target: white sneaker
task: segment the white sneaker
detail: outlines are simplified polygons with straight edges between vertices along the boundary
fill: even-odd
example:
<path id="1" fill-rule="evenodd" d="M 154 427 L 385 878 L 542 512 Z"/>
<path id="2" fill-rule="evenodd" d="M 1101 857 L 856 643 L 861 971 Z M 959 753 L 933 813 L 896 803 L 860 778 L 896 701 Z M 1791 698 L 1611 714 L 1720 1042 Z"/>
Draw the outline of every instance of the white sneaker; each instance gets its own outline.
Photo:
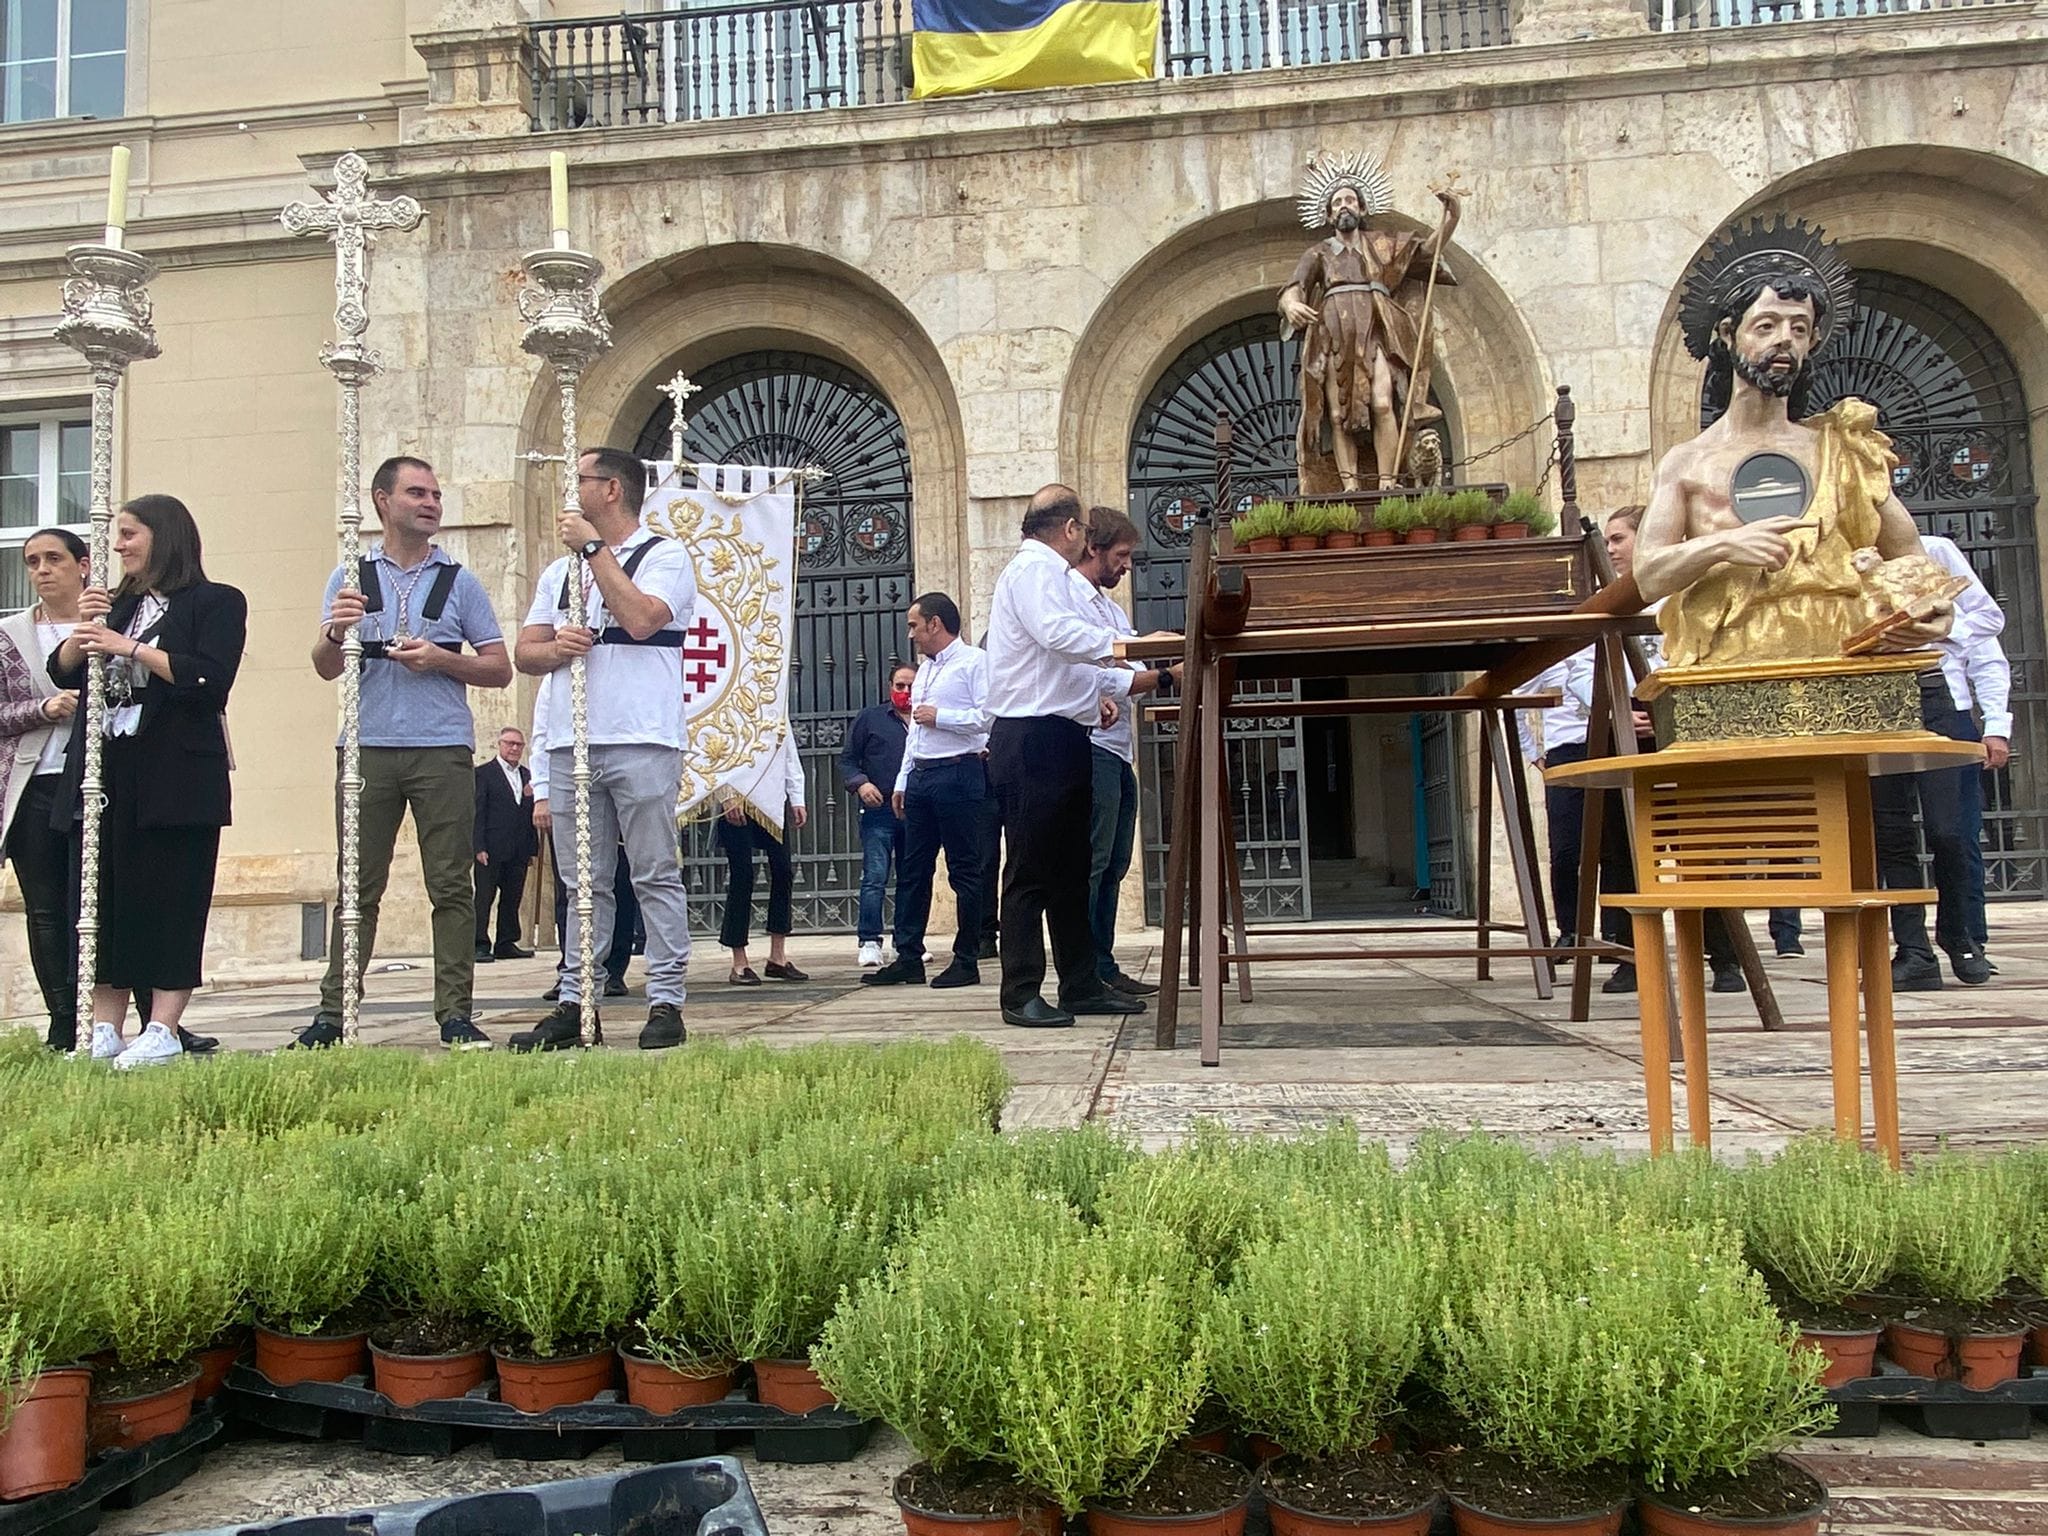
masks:
<path id="1" fill-rule="evenodd" d="M 118 1054 L 113 1063 L 117 1069 L 159 1065 L 178 1059 L 184 1052 L 175 1031 L 152 1021 L 139 1037 Z"/>
<path id="2" fill-rule="evenodd" d="M 123 1047 L 122 1037 L 116 1025 L 104 1022 L 96 1022 L 93 1027 L 89 1054 L 93 1060 L 113 1060 L 121 1054 Z"/>
<path id="3" fill-rule="evenodd" d="M 883 963 L 883 952 L 880 942 L 869 942 L 859 945 L 859 965 L 864 970 L 879 969 Z"/>

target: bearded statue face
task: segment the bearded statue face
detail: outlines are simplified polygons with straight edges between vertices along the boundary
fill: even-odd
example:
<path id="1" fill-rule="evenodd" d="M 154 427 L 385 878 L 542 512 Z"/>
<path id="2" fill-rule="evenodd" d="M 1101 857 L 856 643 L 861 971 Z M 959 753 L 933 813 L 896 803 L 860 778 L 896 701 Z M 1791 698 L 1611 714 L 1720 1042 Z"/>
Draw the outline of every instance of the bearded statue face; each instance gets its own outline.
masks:
<path id="1" fill-rule="evenodd" d="M 1723 339 L 1732 351 L 1735 374 L 1754 387 L 1777 398 L 1790 396 L 1805 372 L 1811 354 L 1816 326 L 1815 306 L 1811 297 L 1786 298 L 1767 286 L 1738 321 L 1723 320 L 1721 327 Z"/>
<path id="2" fill-rule="evenodd" d="M 1350 186 L 1341 186 L 1332 193 L 1325 210 L 1329 223 L 1341 232 L 1350 233 L 1361 227 L 1365 218 L 1363 203 L 1357 191 Z"/>

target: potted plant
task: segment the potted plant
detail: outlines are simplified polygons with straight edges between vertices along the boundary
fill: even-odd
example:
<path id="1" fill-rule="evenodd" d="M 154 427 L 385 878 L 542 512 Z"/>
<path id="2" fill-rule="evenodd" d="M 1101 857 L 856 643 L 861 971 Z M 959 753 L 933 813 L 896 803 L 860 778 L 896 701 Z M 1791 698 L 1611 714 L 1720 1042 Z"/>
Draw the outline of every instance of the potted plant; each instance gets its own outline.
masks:
<path id="1" fill-rule="evenodd" d="M 1325 508 L 1327 526 L 1323 535 L 1323 546 L 1328 549 L 1340 549 L 1353 548 L 1359 545 L 1362 519 L 1359 507 L 1347 504 L 1333 504 Z"/>
<path id="2" fill-rule="evenodd" d="M 236 1228 L 233 1243 L 256 1314 L 254 1367 L 276 1385 L 315 1381 L 338 1382 L 367 1373 L 368 1318 L 361 1306 L 379 1247 L 383 1201 L 363 1198 L 363 1148 L 328 1125 L 309 1125 L 275 1139 L 262 1152 L 232 1216 Z"/>
<path id="3" fill-rule="evenodd" d="M 720 1401 L 732 1390 L 736 1361 L 715 1342 L 719 1336 L 719 1284 L 713 1270 L 715 1252 L 705 1244 L 702 1204 L 684 1195 L 666 1219 L 655 1222 L 648 1263 L 647 1306 L 619 1348 L 629 1402 L 658 1414 L 671 1414 L 685 1407 Z"/>
<path id="4" fill-rule="evenodd" d="M 581 1165 L 553 1154 L 484 1175 L 482 1192 L 495 1233 L 492 1251 L 476 1281 L 474 1309 L 492 1326 L 498 1340 L 493 1349 L 501 1401 L 527 1414 L 588 1401 L 612 1387 L 616 1368 L 613 1338 L 635 1306 L 634 1277 L 620 1211 Z"/>
<path id="5" fill-rule="evenodd" d="M 90 1412 L 90 1434 L 93 1445 L 129 1448 L 178 1431 L 189 1422 L 200 1374 L 192 1354 L 218 1337 L 235 1318 L 242 1299 L 233 1249 L 219 1241 L 216 1210 L 204 1190 L 180 1193 L 101 1222 L 92 1296 L 98 1331 L 113 1349 L 114 1366 L 96 1376 Z"/>
<path id="6" fill-rule="evenodd" d="M 1751 1259 L 1775 1287 L 1780 1312 L 1799 1326 L 1799 1346 L 1820 1352 L 1827 1364 L 1821 1383 L 1830 1389 L 1872 1374 L 1881 1326 L 1868 1311 L 1850 1305 L 1893 1273 L 1898 1255 L 1899 1215 L 1895 1175 L 1883 1159 L 1855 1144 L 1822 1133 L 1799 1138 L 1773 1159 L 1753 1163 L 1742 1175 L 1741 1227 Z"/>
<path id="7" fill-rule="evenodd" d="M 459 1197 L 457 1181 L 439 1170 L 425 1173 L 390 1208 L 376 1265 L 375 1289 L 385 1314 L 370 1330 L 369 1344 L 374 1388 L 399 1406 L 461 1397 L 491 1374 L 488 1331 L 470 1314 L 476 1280 L 492 1256 L 498 1233 L 475 1203 Z"/>
<path id="8" fill-rule="evenodd" d="M 1444 514 L 1455 541 L 1473 541 L 1489 539 L 1493 534 L 1494 507 L 1491 499 L 1485 491 L 1473 487 L 1451 493 Z"/>
<path id="9" fill-rule="evenodd" d="M 1898 1278 L 1907 1291 L 1904 1314 L 1887 1324 L 1883 1341 L 1893 1360 L 1912 1375 L 1960 1381 L 1965 1388 L 1982 1389 L 2015 1378 L 2028 1331 L 2009 1299 L 1999 1296 L 2013 1269 L 2014 1232 L 2024 1214 L 2016 1209 L 2010 1181 L 2000 1163 L 1945 1151 L 1914 1164 L 1897 1187 L 1900 1212 Z"/>
<path id="10" fill-rule="evenodd" d="M 1795 1439 L 1830 1427 L 1835 1417 L 1819 1380 L 1826 1364 L 1816 1352 L 1794 1348 L 1794 1335 L 1776 1314 L 1765 1282 L 1728 1245 L 1673 1243 L 1632 1251 L 1627 1276 L 1616 1281 L 1629 1297 L 1623 1317 L 1622 1349 L 1633 1370 L 1636 1462 L 1646 1487 L 1637 1511 L 1644 1536 L 1697 1536 L 1710 1531 L 1741 1531 L 1763 1536 L 1816 1536 L 1826 1513 L 1827 1490 L 1810 1475 L 1776 1455 Z"/>
<path id="11" fill-rule="evenodd" d="M 24 1214 L 13 1220 L 0 1219 L 0 1500 L 22 1499 L 70 1486 L 84 1476 L 88 1453 L 88 1400 L 93 1372 L 82 1360 L 103 1343 L 92 1302 L 98 1243 L 84 1224 Z"/>
<path id="12" fill-rule="evenodd" d="M 1321 548 L 1324 536 L 1330 526 L 1330 508 L 1321 504 L 1298 505 L 1292 512 L 1292 526 L 1285 538 L 1284 548 L 1292 552 L 1314 551 Z"/>
<path id="13" fill-rule="evenodd" d="M 1412 1224 L 1332 1201 L 1303 1202 L 1281 1235 L 1244 1255 L 1229 1288 L 1211 1307 L 1202 1326 L 1214 1386 L 1241 1428 L 1274 1444 L 1283 1454 L 1265 1464 L 1261 1479 L 1275 1536 L 1309 1536 L 1332 1531 L 1367 1531 L 1426 1536 L 1441 1500 L 1435 1481 L 1423 1468 L 1393 1453 L 1384 1433 L 1404 1383 L 1419 1360 L 1436 1307 L 1443 1248 Z"/>
<path id="14" fill-rule="evenodd" d="M 1495 538 L 1519 538 L 1552 532 L 1556 526 L 1556 516 L 1547 510 L 1535 493 L 1525 490 L 1510 492 L 1496 510 L 1497 519 L 1494 531 Z"/>
<path id="15" fill-rule="evenodd" d="M 1404 544 L 1440 543 L 1450 526 L 1450 497 L 1443 492 L 1429 491 L 1412 501 L 1413 520 L 1404 532 L 1403 539 Z"/>
<path id="16" fill-rule="evenodd" d="M 2031 1298 L 2021 1303 L 2021 1311 L 2030 1325 L 2026 1356 L 2028 1364 L 2048 1368 L 2048 1148 L 2022 1148 L 2013 1154 L 2019 1184 L 2022 1224 L 2016 1236 L 2014 1265 L 2018 1277 Z"/>
<path id="17" fill-rule="evenodd" d="M 1266 500 L 1255 504 L 1231 520 L 1232 544 L 1247 554 L 1279 553 L 1285 546 L 1285 540 L 1292 528 L 1292 516 L 1284 504 L 1276 500 Z"/>
<path id="18" fill-rule="evenodd" d="M 1378 501 L 1372 508 L 1372 527 L 1365 533 L 1364 542 L 1369 547 L 1388 547 L 1401 542 L 1405 533 L 1415 525 L 1412 503 L 1408 498 L 1397 496 Z"/>

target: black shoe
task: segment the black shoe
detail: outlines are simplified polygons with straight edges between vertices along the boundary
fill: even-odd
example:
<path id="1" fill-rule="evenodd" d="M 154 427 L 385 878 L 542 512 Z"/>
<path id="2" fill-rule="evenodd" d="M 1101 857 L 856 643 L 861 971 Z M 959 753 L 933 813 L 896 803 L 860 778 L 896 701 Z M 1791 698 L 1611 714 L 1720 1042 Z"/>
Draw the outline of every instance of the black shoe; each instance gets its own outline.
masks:
<path id="1" fill-rule="evenodd" d="M 1746 980 L 1739 965 L 1724 965 L 1713 968 L 1711 991 L 1724 994 L 1744 993 L 1748 990 Z"/>
<path id="2" fill-rule="evenodd" d="M 982 961 L 995 960 L 999 959 L 999 947 L 997 939 L 990 937 L 981 940 L 977 952 L 977 959 Z"/>
<path id="3" fill-rule="evenodd" d="M 48 1030 L 46 1040 L 46 1048 L 55 1054 L 68 1055 L 76 1049 L 76 1030 L 75 1023 L 61 1026 L 53 1023 Z"/>
<path id="4" fill-rule="evenodd" d="M 1928 953 L 1901 950 L 1892 961 L 1892 984 L 1895 992 L 1918 992 L 1943 990 L 1943 980 L 1938 963 Z"/>
<path id="5" fill-rule="evenodd" d="M 623 975 L 607 975 L 602 990 L 602 997 L 623 997 L 629 995 L 629 987 Z"/>
<path id="6" fill-rule="evenodd" d="M 1028 1028 L 1064 1027 L 1073 1025 L 1074 1018 L 1071 1013 L 1051 1006 L 1040 997 L 1033 997 L 1021 1006 L 1003 1008 L 1000 1015 L 1006 1024 Z"/>
<path id="7" fill-rule="evenodd" d="M 679 1008 L 675 1004 L 657 1003 L 650 1008 L 648 1019 L 639 1036 L 638 1047 L 644 1051 L 672 1048 L 682 1045 L 686 1038 L 686 1031 Z"/>
<path id="8" fill-rule="evenodd" d="M 1143 998 L 1158 994 L 1161 989 L 1158 984 L 1136 980 L 1118 971 L 1106 979 L 1106 984 L 1110 989 L 1130 997 Z"/>
<path id="9" fill-rule="evenodd" d="M 1063 1002 L 1061 1006 L 1074 1016 L 1123 1016 L 1146 1012 L 1146 1005 L 1138 999 L 1105 989 L 1101 992 L 1081 999 Z"/>
<path id="10" fill-rule="evenodd" d="M 750 967 L 730 972 L 728 980 L 730 985 L 738 987 L 757 987 L 762 984 L 760 976 Z"/>
<path id="11" fill-rule="evenodd" d="M 217 1038 L 192 1034 L 180 1025 L 176 1032 L 182 1049 L 188 1054 L 208 1054 L 217 1050 L 219 1043 Z"/>
<path id="12" fill-rule="evenodd" d="M 535 951 L 514 945 L 499 945 L 491 951 L 494 959 L 520 960 L 534 958 Z"/>
<path id="13" fill-rule="evenodd" d="M 1981 986 L 1989 981 L 1993 972 L 1989 962 L 1980 954 L 1973 952 L 1950 952 L 1949 956 L 1951 968 L 1957 979 L 1966 986 Z"/>
<path id="14" fill-rule="evenodd" d="M 763 973 L 767 979 L 788 983 L 800 983 L 809 981 L 810 977 L 799 969 L 792 963 L 785 962 L 779 963 L 771 961 L 765 965 Z"/>
<path id="15" fill-rule="evenodd" d="M 922 957 L 907 957 L 899 954 L 895 960 L 878 970 L 862 976 L 861 983 L 867 986 L 887 986 L 907 984 L 922 984 L 926 981 L 925 969 Z"/>
<path id="16" fill-rule="evenodd" d="M 487 1051 L 493 1048 L 493 1042 L 475 1026 L 468 1016 L 452 1015 L 440 1023 L 440 1038 L 444 1048 L 453 1051 Z"/>
<path id="17" fill-rule="evenodd" d="M 558 981 L 542 994 L 542 999 L 551 1003 L 559 1001 L 560 993 L 560 982 Z"/>
<path id="18" fill-rule="evenodd" d="M 1602 985 L 1601 990 L 1603 994 L 1624 994 L 1635 993 L 1638 988 L 1636 969 L 1634 963 L 1625 961 L 1618 964 L 1613 972 Z"/>
<path id="19" fill-rule="evenodd" d="M 930 984 L 934 989 L 951 989 L 978 985 L 981 979 L 978 965 L 955 958 Z"/>
<path id="20" fill-rule="evenodd" d="M 1776 947 L 1776 957 L 1781 958 L 1791 958 L 1804 957 L 1805 951 L 1802 943 L 1797 937 L 1779 941 Z"/>
<path id="21" fill-rule="evenodd" d="M 494 953 L 490 948 L 483 946 L 478 946 L 475 951 L 474 957 L 477 964 L 491 963 L 496 957 Z"/>
<path id="22" fill-rule="evenodd" d="M 562 1001 L 532 1029 L 509 1036 L 508 1045 L 514 1052 L 554 1051 L 574 1048 L 581 1045 L 581 1003 Z M 601 1025 L 596 1033 L 595 1043 L 602 1043 Z"/>
<path id="23" fill-rule="evenodd" d="M 343 1036 L 339 1020 L 325 1017 L 316 1017 L 312 1024 L 298 1034 L 286 1049 L 315 1049 L 341 1045 Z"/>

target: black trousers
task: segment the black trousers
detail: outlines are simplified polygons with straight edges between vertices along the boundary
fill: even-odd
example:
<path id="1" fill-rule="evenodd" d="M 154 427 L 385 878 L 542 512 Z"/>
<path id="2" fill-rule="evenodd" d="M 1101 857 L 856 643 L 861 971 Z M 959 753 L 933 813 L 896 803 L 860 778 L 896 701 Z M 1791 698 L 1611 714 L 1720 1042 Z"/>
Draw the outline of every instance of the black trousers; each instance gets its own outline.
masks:
<path id="1" fill-rule="evenodd" d="M 610 948 L 602 960 L 606 976 L 623 980 L 637 941 L 645 940 L 640 925 L 640 908 L 632 887 L 630 866 L 622 846 L 617 857 L 613 883 L 616 914 Z M 568 892 L 558 867 L 554 872 L 554 916 L 558 939 L 558 953 L 566 937 L 568 914 Z"/>
<path id="2" fill-rule="evenodd" d="M 492 946 L 490 915 L 493 899 L 498 903 L 495 944 L 497 951 L 509 951 L 518 947 L 520 935 L 520 907 L 530 859 L 522 859 L 476 865 L 474 870 L 475 888 L 475 942 L 479 951 Z"/>
<path id="3" fill-rule="evenodd" d="M 999 936 L 998 914 L 1002 843 L 1002 821 L 1000 800 L 991 783 L 990 791 L 983 800 L 979 818 L 979 838 L 983 897 L 979 923 L 979 936 L 983 948 L 997 944 Z"/>
<path id="4" fill-rule="evenodd" d="M 30 959 L 49 1017 L 48 1044 L 65 1050 L 75 1046 L 79 872 L 74 839 L 54 831 L 51 824 L 63 775 L 54 773 L 33 776 L 24 790 L 8 832 L 5 855 L 12 864 L 23 895 Z"/>
<path id="5" fill-rule="evenodd" d="M 1550 881 L 1559 935 L 1575 933 L 1580 892 L 1580 859 L 1586 792 L 1577 788 L 1546 785 L 1544 792 L 1550 844 Z M 1620 793 L 1610 791 L 1605 797 L 1599 876 L 1602 888 L 1612 895 L 1634 891 L 1633 869 Z M 1626 914 L 1595 907 L 1601 935 L 1612 943 L 1629 944 L 1631 926 Z M 1546 751 L 1546 766 L 1584 761 L 1586 753 L 1585 743 L 1565 743 Z"/>
<path id="6" fill-rule="evenodd" d="M 1923 885 L 1918 846 L 1913 832 L 1916 805 L 1938 896 L 1935 942 L 1951 954 L 1974 952 L 1970 862 L 1965 840 L 1965 804 L 1982 766 L 1973 762 L 1960 767 L 1877 777 L 1870 782 L 1875 841 L 1880 881 L 1887 889 L 1909 889 Z M 1926 729 L 1954 740 L 1977 740 L 1974 722 L 1957 709 L 1939 672 L 1922 682 L 1921 715 Z M 1891 917 L 1896 949 L 1931 960 L 1924 906 L 1894 906 Z"/>
<path id="7" fill-rule="evenodd" d="M 716 838 L 728 861 L 728 881 L 720 941 L 728 950 L 746 947 L 751 920 L 754 883 L 754 851 L 765 852 L 769 864 L 770 892 L 766 925 L 767 934 L 787 936 L 793 930 L 792 911 L 793 871 L 786 840 L 794 826 L 785 806 L 785 836 L 780 840 L 751 817 L 736 825 L 720 816 L 716 823 Z"/>
<path id="8" fill-rule="evenodd" d="M 1088 883 L 1091 852 L 1092 762 L 1088 727 L 1064 718 L 997 718 L 991 730 L 989 769 L 999 799 L 1007 849 L 1001 890 L 1001 1006 L 1015 1008 L 1040 995 L 1047 965 L 1041 924 L 1050 929 L 1062 1004 L 1099 996 L 1104 989 L 1095 963 Z"/>
<path id="9" fill-rule="evenodd" d="M 905 793 L 904 850 L 899 868 L 893 943 L 899 957 L 925 957 L 925 939 L 938 857 L 943 849 L 947 860 L 949 882 L 956 896 L 955 958 L 970 966 L 977 964 L 987 877 L 982 858 L 982 810 L 989 797 L 986 770 L 979 756 L 940 763 L 918 763 L 912 768 Z"/>

